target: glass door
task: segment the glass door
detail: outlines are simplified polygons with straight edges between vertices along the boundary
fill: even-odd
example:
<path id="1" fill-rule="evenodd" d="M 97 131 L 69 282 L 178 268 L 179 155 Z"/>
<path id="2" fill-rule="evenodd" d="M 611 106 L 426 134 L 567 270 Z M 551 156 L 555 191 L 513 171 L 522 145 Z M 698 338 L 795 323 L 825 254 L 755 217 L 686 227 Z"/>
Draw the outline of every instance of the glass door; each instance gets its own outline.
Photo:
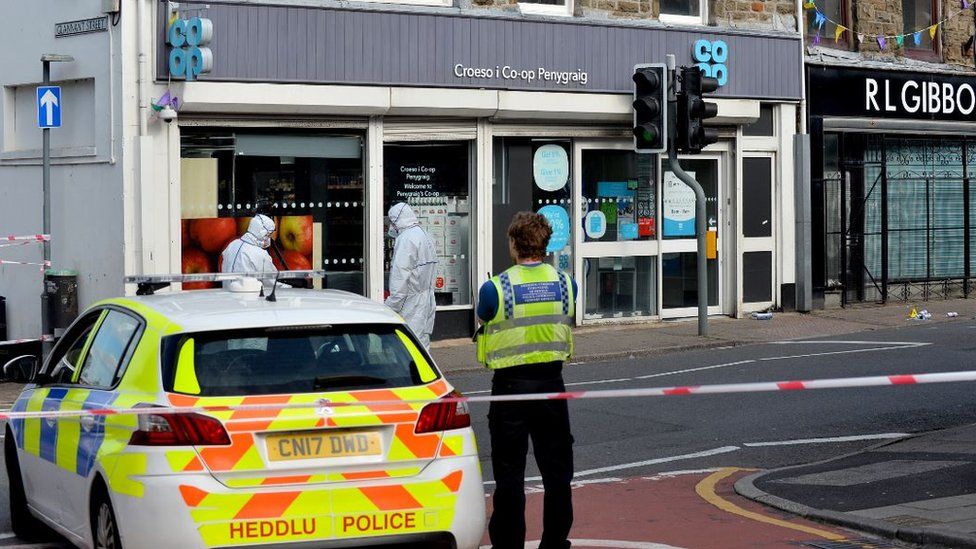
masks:
<path id="1" fill-rule="evenodd" d="M 613 140 L 577 142 L 574 149 L 577 204 L 574 221 L 577 229 L 579 256 L 576 271 L 581 294 L 578 300 L 577 315 L 579 320 L 589 323 L 658 316 L 659 312 L 658 301 L 658 269 L 657 162 L 655 155 L 638 155 L 632 149 L 632 143 Z"/>
<path id="2" fill-rule="evenodd" d="M 697 315 L 698 297 L 696 220 L 696 205 L 694 192 L 669 170 L 668 160 L 664 159 L 661 165 L 661 263 L 661 318 L 689 317 Z M 707 271 L 709 291 L 709 314 L 722 314 L 721 272 L 722 268 L 723 221 L 724 217 L 723 163 L 721 155 L 701 155 L 691 158 L 681 158 L 682 167 L 702 185 L 706 195 L 706 215 Z"/>

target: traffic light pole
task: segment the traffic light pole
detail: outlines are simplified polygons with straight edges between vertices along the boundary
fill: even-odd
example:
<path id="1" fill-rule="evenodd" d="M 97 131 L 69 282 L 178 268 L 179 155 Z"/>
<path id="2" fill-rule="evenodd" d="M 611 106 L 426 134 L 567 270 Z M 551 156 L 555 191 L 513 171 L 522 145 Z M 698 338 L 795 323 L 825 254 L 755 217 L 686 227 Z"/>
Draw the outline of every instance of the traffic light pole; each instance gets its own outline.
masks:
<path id="1" fill-rule="evenodd" d="M 706 197 L 703 189 L 700 184 L 681 167 L 677 152 L 676 128 L 677 98 L 674 55 L 668 55 L 668 70 L 670 83 L 668 103 L 669 131 L 670 136 L 668 149 L 670 170 L 684 183 L 694 191 L 696 198 L 697 269 L 698 295 L 698 336 L 707 337 L 708 291 L 706 237 Z"/>

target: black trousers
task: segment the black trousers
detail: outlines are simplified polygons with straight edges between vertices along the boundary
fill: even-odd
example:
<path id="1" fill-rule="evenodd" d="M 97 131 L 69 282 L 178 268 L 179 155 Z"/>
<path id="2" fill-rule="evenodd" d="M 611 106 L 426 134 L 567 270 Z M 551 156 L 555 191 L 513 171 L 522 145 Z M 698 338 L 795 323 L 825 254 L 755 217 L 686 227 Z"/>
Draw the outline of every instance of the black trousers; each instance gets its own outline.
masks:
<path id="1" fill-rule="evenodd" d="M 523 549 L 526 535 L 524 479 L 529 437 L 531 438 L 536 461 L 543 480 L 544 490 L 543 533 L 539 549 L 562 549 L 570 547 L 568 537 L 573 521 L 571 486 L 573 474 L 573 453 L 567 401 L 562 400 L 510 403 L 491 403 L 489 411 L 492 465 L 496 486 L 493 496 L 493 510 L 489 525 L 489 535 L 494 549 Z M 560 367 L 543 371 L 543 375 L 531 367 L 517 367 L 496 372 L 492 385 L 492 394 L 496 395 L 547 392 L 561 392 L 565 390 Z M 526 368 L 527 377 L 519 377 L 518 368 Z"/>

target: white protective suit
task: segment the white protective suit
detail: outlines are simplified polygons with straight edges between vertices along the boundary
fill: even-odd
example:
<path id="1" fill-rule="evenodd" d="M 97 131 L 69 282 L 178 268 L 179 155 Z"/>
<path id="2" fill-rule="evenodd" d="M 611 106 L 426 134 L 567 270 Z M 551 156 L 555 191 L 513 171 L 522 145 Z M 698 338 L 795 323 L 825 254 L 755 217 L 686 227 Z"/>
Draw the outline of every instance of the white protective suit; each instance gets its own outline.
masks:
<path id="1" fill-rule="evenodd" d="M 435 305 L 434 287 L 438 260 L 433 241 L 421 226 L 414 212 L 406 203 L 397 203 L 391 207 L 388 213 L 391 225 L 390 235 L 396 237 L 389 280 L 389 295 L 385 304 L 400 314 L 425 347 L 429 347 L 431 335 L 434 327 Z"/>
<path id="2" fill-rule="evenodd" d="M 266 215 L 257 215 L 251 219 L 247 232 L 239 238 L 231 242 L 222 253 L 222 273 L 249 272 L 263 272 L 267 273 L 278 272 L 267 249 L 271 244 L 271 236 L 275 229 L 274 221 Z"/>

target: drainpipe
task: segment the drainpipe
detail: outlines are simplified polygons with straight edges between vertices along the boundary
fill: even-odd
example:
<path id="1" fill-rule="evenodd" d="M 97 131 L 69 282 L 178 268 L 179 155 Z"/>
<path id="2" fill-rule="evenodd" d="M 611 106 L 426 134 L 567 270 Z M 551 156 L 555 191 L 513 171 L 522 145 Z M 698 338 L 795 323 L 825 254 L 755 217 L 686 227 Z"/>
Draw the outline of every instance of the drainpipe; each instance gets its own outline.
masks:
<path id="1" fill-rule="evenodd" d="M 148 55 L 145 44 L 146 30 L 147 26 L 145 0 L 136 0 L 137 12 L 137 35 L 138 83 L 138 99 L 139 113 L 138 117 L 139 127 L 139 136 L 142 137 L 148 135 L 148 107 L 147 98 L 148 94 L 147 85 L 147 59 Z"/>
<path id="2" fill-rule="evenodd" d="M 805 43 L 802 20 L 803 16 L 803 0 L 796 0 L 795 4 L 797 32 L 799 36 L 801 48 L 800 53 L 799 74 L 801 87 L 801 99 L 799 105 L 799 134 L 807 134 L 807 121 L 806 110 L 807 112 L 806 97 L 805 62 Z"/>

